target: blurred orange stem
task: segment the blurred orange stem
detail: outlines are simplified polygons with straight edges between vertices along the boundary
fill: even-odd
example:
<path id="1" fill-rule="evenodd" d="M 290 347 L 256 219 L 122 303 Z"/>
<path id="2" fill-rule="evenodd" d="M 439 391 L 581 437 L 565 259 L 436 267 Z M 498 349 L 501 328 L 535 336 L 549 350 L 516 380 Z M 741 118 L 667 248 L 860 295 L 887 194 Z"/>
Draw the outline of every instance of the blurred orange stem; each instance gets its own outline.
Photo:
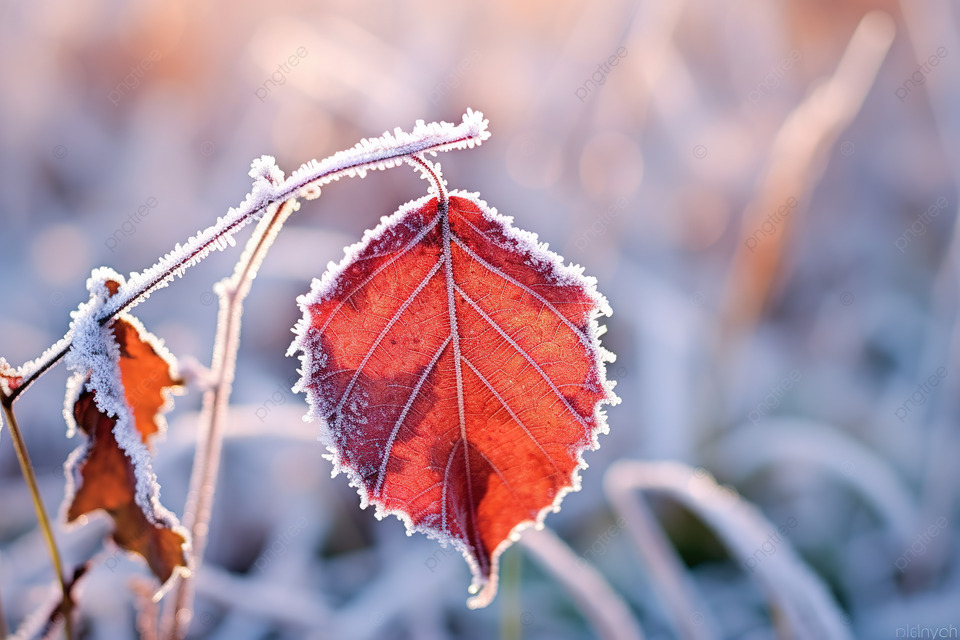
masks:
<path id="1" fill-rule="evenodd" d="M 65 633 L 67 640 L 73 639 L 71 615 L 74 607 L 70 592 L 70 587 L 65 578 L 59 553 L 50 522 L 48 518 L 36 480 L 34 470 L 13 410 L 13 398 L 4 394 L 2 400 L 3 409 L 21 470 L 29 489 L 38 521 L 46 543 L 53 567 L 60 585 L 63 599 L 60 608 L 60 612 L 63 616 Z M 3 622 L 0 622 L 0 637 L 4 637 Z"/>

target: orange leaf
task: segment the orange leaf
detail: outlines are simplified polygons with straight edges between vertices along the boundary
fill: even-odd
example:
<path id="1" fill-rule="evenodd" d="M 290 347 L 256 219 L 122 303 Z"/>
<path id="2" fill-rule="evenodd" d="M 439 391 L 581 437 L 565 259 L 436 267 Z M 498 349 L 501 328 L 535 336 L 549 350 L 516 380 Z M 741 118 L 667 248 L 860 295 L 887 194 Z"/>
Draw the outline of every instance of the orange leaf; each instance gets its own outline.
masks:
<path id="1" fill-rule="evenodd" d="M 148 438 L 158 432 L 162 426 L 160 414 L 169 404 L 169 394 L 166 390 L 180 385 L 182 381 L 173 378 L 170 363 L 156 352 L 154 345 L 141 338 L 137 329 L 128 321 L 121 318 L 113 323 L 114 336 L 120 348 L 119 364 L 126 402 L 133 409 L 134 423 L 145 444 L 149 445 Z"/>
<path id="2" fill-rule="evenodd" d="M 113 433 L 116 421 L 100 412 L 90 391 L 84 391 L 74 406 L 74 417 L 78 426 L 90 439 L 82 459 L 75 463 L 81 480 L 67 511 L 67 518 L 70 523 L 97 509 L 104 509 L 114 520 L 113 540 L 123 549 L 142 555 L 154 573 L 163 584 L 170 578 L 177 567 L 187 567 L 183 549 L 186 539 L 174 523 L 150 522 L 136 501 L 136 474 L 133 463 L 117 442 Z"/>
<path id="3" fill-rule="evenodd" d="M 175 516 L 159 503 L 159 487 L 151 466 L 149 449 L 155 436 L 166 429 L 162 414 L 170 405 L 170 393 L 179 387 L 172 355 L 132 316 L 123 314 L 101 327 L 96 320 L 96 313 L 106 299 L 115 294 L 122 283 L 122 277 L 107 269 L 99 269 L 87 284 L 93 297 L 74 314 L 74 339 L 67 365 L 76 372 L 68 385 L 65 414 L 69 423 L 83 431 L 90 441 L 75 451 L 66 464 L 75 486 L 65 500 L 67 520 L 72 522 L 97 509 L 104 509 L 114 521 L 113 539 L 123 549 L 143 556 L 154 574 L 165 584 L 179 567 L 185 569 L 186 532 L 180 527 Z"/>
<path id="4" fill-rule="evenodd" d="M 343 469 L 360 492 L 362 505 L 376 504 L 378 517 L 394 513 L 412 530 L 452 543 L 463 552 L 474 575 L 470 607 L 485 606 L 495 597 L 498 559 L 521 529 L 543 520 L 567 492 L 578 489 L 583 450 L 597 448 L 597 434 L 607 431 L 601 405 L 618 400 L 605 380 L 604 361 L 613 358 L 599 346 L 597 315 L 610 312 L 593 282 L 537 242 L 534 235 L 518 230 L 472 194 L 452 194 L 445 209 L 434 196 L 411 203 L 377 227 L 299 301 L 304 313 L 292 348 L 302 351 L 302 378 L 296 389 L 307 390 L 312 416 L 325 420 L 327 443 L 337 470 Z"/>

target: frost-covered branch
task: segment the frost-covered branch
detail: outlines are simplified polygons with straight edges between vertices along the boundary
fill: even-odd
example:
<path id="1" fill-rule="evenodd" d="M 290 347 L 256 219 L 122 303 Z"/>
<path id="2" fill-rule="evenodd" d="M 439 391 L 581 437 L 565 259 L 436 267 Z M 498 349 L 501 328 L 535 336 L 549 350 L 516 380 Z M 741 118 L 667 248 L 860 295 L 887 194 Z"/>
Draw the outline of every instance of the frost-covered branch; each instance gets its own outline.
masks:
<path id="1" fill-rule="evenodd" d="M 321 161 L 310 160 L 284 180 L 272 157 L 264 156 L 254 161 L 250 173 L 254 180 L 252 189 L 238 207 L 232 208 L 214 224 L 201 231 L 165 255 L 153 266 L 139 273 L 131 273 L 123 285 L 98 312 L 97 321 L 103 326 L 119 313 L 139 304 L 155 291 L 164 287 L 212 252 L 235 244 L 234 235 L 252 220 L 259 219 L 266 210 L 295 197 L 318 198 L 321 186 L 344 177 L 365 176 L 367 171 L 387 169 L 403 163 L 407 156 L 473 147 L 488 139 L 487 122 L 481 112 L 468 109 L 459 124 L 418 121 L 411 133 L 398 129 L 375 138 L 362 140 L 351 149 L 339 152 Z M 37 359 L 22 365 L 16 372 L 18 382 L 3 393 L 3 404 L 10 404 L 43 373 L 62 359 L 72 344 L 74 334 L 69 330 L 66 335 Z"/>
<path id="2" fill-rule="evenodd" d="M 250 240 L 232 276 L 218 284 L 219 303 L 218 326 L 214 347 L 211 369 L 216 379 L 215 387 L 205 394 L 198 442 L 191 477 L 191 490 L 183 521 L 190 531 L 193 548 L 192 570 L 196 571 L 202 562 L 222 448 L 224 423 L 235 373 L 243 304 L 263 259 L 289 215 L 300 207 L 296 199 L 289 199 L 262 219 Z M 164 637 L 179 638 L 184 636 L 191 616 L 192 586 L 190 576 L 184 576 L 176 587 L 172 603 L 168 609 L 162 633 Z"/>

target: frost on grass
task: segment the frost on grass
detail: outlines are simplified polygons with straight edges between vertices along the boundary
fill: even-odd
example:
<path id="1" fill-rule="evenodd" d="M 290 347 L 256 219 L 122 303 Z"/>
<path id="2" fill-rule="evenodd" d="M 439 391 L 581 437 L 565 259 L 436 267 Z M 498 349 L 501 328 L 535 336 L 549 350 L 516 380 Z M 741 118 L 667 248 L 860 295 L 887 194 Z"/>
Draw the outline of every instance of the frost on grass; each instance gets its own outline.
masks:
<path id="1" fill-rule="evenodd" d="M 71 436 L 79 429 L 88 437 L 87 442 L 72 453 L 66 464 L 68 488 L 64 506 L 66 520 L 73 522 L 98 509 L 104 509 L 114 520 L 113 540 L 123 549 L 142 555 L 162 584 L 178 571 L 186 567 L 185 549 L 187 537 L 174 515 L 162 506 L 159 499 L 160 488 L 152 468 L 150 447 L 155 437 L 166 431 L 162 413 L 171 407 L 170 394 L 180 386 L 173 357 L 158 339 L 144 329 L 139 321 L 125 312 L 103 325 L 97 320 L 105 303 L 124 286 L 123 277 L 108 268 L 94 270 L 87 284 L 92 298 L 72 314 L 73 344 L 66 357 L 66 365 L 74 373 L 67 385 L 64 414 Z"/>
<path id="2" fill-rule="evenodd" d="M 306 391 L 311 408 L 307 418 L 323 420 L 322 438 L 337 471 L 344 471 L 360 494 L 361 506 L 374 504 L 377 516 L 397 515 L 411 532 L 417 531 L 460 549 L 473 573 L 469 607 L 487 606 L 496 594 L 499 557 L 525 527 L 539 526 L 569 492 L 580 488 L 579 471 L 587 466 L 581 454 L 598 447 L 597 435 L 608 431 L 602 405 L 618 402 L 605 375 L 605 363 L 614 358 L 600 346 L 598 318 L 611 312 L 594 281 L 539 242 L 534 234 L 519 230 L 474 194 L 451 192 L 448 200 L 437 172 L 435 194 L 407 204 L 372 230 L 298 300 L 303 312 L 290 353 L 300 352 L 302 377 L 294 390 Z"/>

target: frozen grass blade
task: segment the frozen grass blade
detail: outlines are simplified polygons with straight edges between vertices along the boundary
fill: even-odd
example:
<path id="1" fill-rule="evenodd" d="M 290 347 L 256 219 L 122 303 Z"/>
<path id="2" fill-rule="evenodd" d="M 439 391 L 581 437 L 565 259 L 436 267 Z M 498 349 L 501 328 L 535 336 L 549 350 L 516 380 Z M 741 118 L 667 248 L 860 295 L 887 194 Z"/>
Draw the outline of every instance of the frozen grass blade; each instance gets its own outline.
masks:
<path id="1" fill-rule="evenodd" d="M 315 593 L 280 582 L 258 580 L 249 574 L 241 576 L 210 564 L 196 577 L 196 592 L 229 611 L 242 615 L 280 622 L 285 626 L 303 629 L 329 630 L 333 617 L 330 611 L 317 597 Z"/>
<path id="2" fill-rule="evenodd" d="M 714 631 L 717 627 L 708 608 L 701 598 L 682 561 L 645 502 L 634 497 L 634 487 L 623 479 L 624 473 L 616 473 L 612 468 L 604 477 L 604 489 L 610 503 L 624 519 L 637 547 L 645 566 L 650 573 L 650 581 L 659 596 L 678 637 L 688 640 L 714 640 L 719 637 Z"/>
<path id="3" fill-rule="evenodd" d="M 588 563 L 580 562 L 580 558 L 554 533 L 549 528 L 530 528 L 522 534 L 520 541 L 524 548 L 552 575 L 565 587 L 599 637 L 608 640 L 643 640 L 644 635 L 628 606 L 597 570 Z"/>
<path id="4" fill-rule="evenodd" d="M 440 562 L 434 574 L 435 579 L 427 580 L 410 579 L 423 567 L 422 558 L 414 554 L 404 554 L 401 558 L 376 577 L 352 599 L 338 608 L 330 624 L 323 628 L 316 629 L 308 637 L 312 640 L 327 640 L 331 638 L 349 638 L 353 640 L 378 640 L 386 635 L 384 630 L 397 623 L 403 617 L 417 611 L 427 602 L 439 602 L 450 594 L 449 584 L 459 568 L 452 562 Z"/>
<path id="5" fill-rule="evenodd" d="M 901 549 L 909 544 L 917 518 L 914 500 L 907 488 L 892 471 L 890 465 L 866 447 L 841 431 L 813 421 L 797 419 L 766 420 L 754 426 L 742 426 L 720 441 L 714 451 L 714 462 L 711 467 L 723 477 L 737 482 L 764 470 L 781 468 L 786 463 L 809 463 L 817 465 L 836 480 L 848 485 L 866 502 L 894 535 L 896 548 Z"/>
<path id="6" fill-rule="evenodd" d="M 638 490 L 663 492 L 693 512 L 718 536 L 739 564 L 745 565 L 755 551 L 777 532 L 757 509 L 742 499 L 734 492 L 720 486 L 706 473 L 678 463 L 667 462 L 651 463 L 619 461 L 608 470 L 608 485 L 620 492 Z M 755 568 L 754 574 L 762 590 L 770 600 L 772 617 L 781 637 L 835 640 L 849 640 L 850 636 L 841 613 L 821 581 L 796 554 L 788 540 L 782 538 L 775 554 L 767 556 Z M 645 555 L 656 550 L 644 550 Z"/>

